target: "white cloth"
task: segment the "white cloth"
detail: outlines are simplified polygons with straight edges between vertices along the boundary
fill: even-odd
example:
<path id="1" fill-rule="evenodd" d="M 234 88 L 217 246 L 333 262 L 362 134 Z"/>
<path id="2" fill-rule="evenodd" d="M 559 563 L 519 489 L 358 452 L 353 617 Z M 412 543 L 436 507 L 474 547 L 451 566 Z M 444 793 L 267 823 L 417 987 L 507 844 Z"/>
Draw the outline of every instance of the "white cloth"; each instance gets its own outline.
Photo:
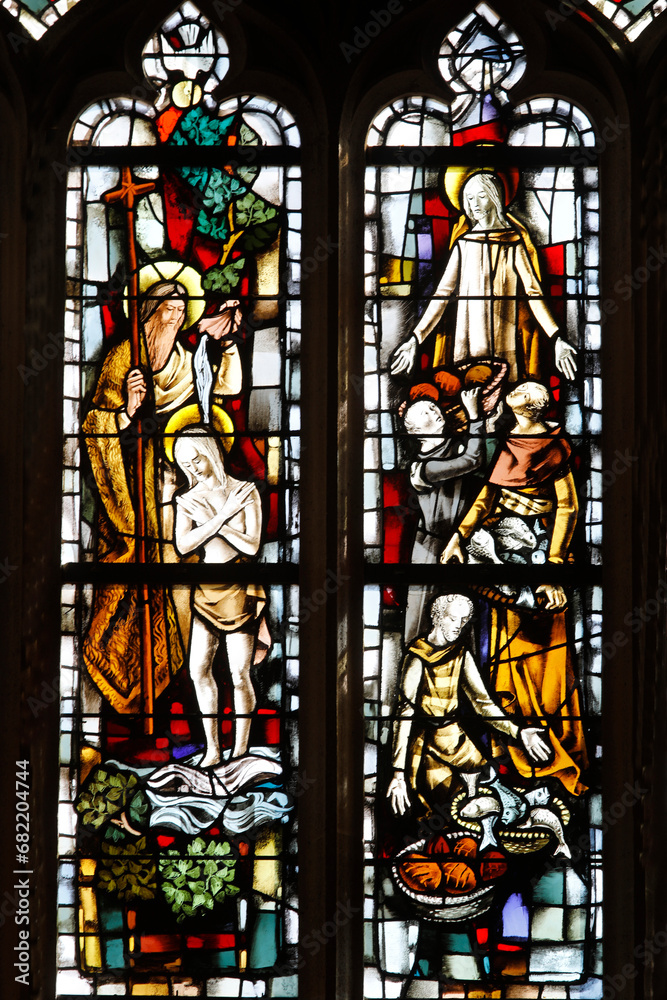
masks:
<path id="1" fill-rule="evenodd" d="M 510 382 L 518 379 L 517 352 L 517 297 L 524 297 L 540 327 L 552 338 L 559 328 L 545 303 L 537 275 L 520 234 L 513 230 L 495 231 L 471 231 L 459 238 L 452 249 L 446 268 L 430 303 L 414 331 L 419 342 L 423 343 L 442 316 L 449 302 L 455 297 L 457 302 L 454 350 L 454 362 L 459 363 L 477 357 L 498 357 L 508 361 Z"/>

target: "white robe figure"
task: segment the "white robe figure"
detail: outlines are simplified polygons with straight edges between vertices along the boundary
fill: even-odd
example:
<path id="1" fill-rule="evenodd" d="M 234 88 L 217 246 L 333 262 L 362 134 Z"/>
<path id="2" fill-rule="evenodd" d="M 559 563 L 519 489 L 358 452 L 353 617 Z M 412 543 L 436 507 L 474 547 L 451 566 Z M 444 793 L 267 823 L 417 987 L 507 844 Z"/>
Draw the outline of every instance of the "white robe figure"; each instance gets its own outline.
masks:
<path id="1" fill-rule="evenodd" d="M 516 381 L 524 374 L 519 369 L 517 360 L 518 318 L 518 296 L 524 298 L 539 325 L 550 338 L 556 334 L 558 326 L 544 301 L 538 277 L 520 233 L 511 228 L 497 231 L 470 231 L 455 242 L 444 273 L 429 305 L 414 331 L 419 342 L 423 343 L 442 316 L 450 300 L 455 296 L 457 304 L 453 360 L 456 365 L 471 358 L 500 357 L 509 363 L 509 381 Z"/>
<path id="2" fill-rule="evenodd" d="M 547 375 L 541 371 L 539 329 L 554 341 L 554 366 L 571 381 L 576 375 L 576 350 L 558 334 L 558 327 L 545 302 L 540 284 L 539 263 L 530 235 L 517 219 L 506 213 L 501 193 L 502 186 L 496 175 L 475 172 L 465 183 L 461 194 L 465 211 L 454 228 L 449 260 L 431 301 L 412 333 L 393 353 L 391 374 L 410 373 L 414 367 L 417 351 L 442 317 L 451 299 L 457 301 L 453 356 L 446 349 L 448 333 L 438 333 L 433 362 L 435 369 L 451 362 L 458 364 L 474 358 L 500 358 L 508 362 L 510 383 L 523 378 L 539 379 Z"/>

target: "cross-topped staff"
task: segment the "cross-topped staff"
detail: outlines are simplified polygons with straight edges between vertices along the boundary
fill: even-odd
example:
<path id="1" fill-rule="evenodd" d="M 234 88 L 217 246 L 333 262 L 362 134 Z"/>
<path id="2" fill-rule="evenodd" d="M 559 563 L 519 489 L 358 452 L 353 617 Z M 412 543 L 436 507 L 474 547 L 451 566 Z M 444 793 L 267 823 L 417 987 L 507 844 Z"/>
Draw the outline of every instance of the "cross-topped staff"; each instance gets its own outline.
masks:
<path id="1" fill-rule="evenodd" d="M 139 286 L 136 247 L 135 213 L 137 200 L 155 190 L 155 184 L 150 182 L 138 184 L 134 181 L 130 167 L 122 167 L 119 187 L 103 194 L 104 201 L 110 204 L 118 202 L 124 206 L 126 211 L 127 253 L 129 274 L 128 291 L 128 309 L 130 322 L 131 364 L 134 369 L 141 365 L 141 353 L 138 306 Z M 154 684 L 152 654 L 152 636 L 148 585 L 144 581 L 140 588 L 141 595 L 140 644 L 142 676 L 142 688 L 144 715 L 144 731 L 146 735 L 153 735 Z M 137 438 L 136 465 L 135 558 L 135 563 L 146 564 L 146 508 L 144 482 L 144 454 L 141 421 L 139 417 L 136 423 Z"/>

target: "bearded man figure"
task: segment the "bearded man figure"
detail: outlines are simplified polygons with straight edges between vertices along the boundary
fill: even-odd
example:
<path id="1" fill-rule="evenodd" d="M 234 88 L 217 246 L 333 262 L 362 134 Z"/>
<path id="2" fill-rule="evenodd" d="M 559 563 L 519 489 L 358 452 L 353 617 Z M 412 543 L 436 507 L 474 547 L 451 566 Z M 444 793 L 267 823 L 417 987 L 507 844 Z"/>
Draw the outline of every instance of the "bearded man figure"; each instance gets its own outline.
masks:
<path id="1" fill-rule="evenodd" d="M 208 416 L 211 401 L 239 393 L 243 382 L 238 346 L 229 339 L 241 319 L 237 300 L 228 304 L 221 312 L 198 323 L 203 336 L 196 357 L 177 340 L 179 332 L 195 324 L 205 306 L 197 276 L 192 268 L 172 267 L 178 280 L 156 280 L 146 288 L 146 273 L 161 277 L 153 265 L 140 273 L 140 286 L 144 288 L 139 304 L 141 367 L 132 367 L 130 339 L 125 339 L 110 349 L 103 362 L 91 406 L 81 427 L 98 495 L 96 558 L 101 563 L 136 563 L 137 467 L 138 419 L 141 423 L 146 534 L 145 551 L 148 563 L 172 562 L 178 560 L 173 544 L 172 499 L 176 486 L 175 472 L 164 455 L 163 432 L 169 417 L 188 404 L 198 403 Z M 89 627 L 83 645 L 83 657 L 89 676 L 112 707 L 121 714 L 141 711 L 142 695 L 140 587 L 119 582 L 95 587 Z M 161 586 L 149 587 L 154 694 L 158 698 L 183 663 L 187 621 L 181 621 L 170 590 Z M 218 341 L 210 352 L 208 340 Z M 215 361 L 206 363 L 211 352 Z"/>

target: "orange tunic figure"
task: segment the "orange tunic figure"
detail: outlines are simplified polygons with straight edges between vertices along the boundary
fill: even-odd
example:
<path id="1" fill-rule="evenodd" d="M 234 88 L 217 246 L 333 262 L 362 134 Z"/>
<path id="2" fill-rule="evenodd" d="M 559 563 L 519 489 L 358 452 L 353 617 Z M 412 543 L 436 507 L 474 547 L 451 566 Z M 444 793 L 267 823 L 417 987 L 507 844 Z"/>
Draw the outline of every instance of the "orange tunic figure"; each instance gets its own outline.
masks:
<path id="1" fill-rule="evenodd" d="M 530 718 L 532 724 L 550 727 L 544 734 L 554 751 L 554 757 L 549 763 L 537 765 L 529 760 L 522 747 L 509 745 L 509 753 L 518 772 L 525 777 L 556 777 L 572 795 L 581 795 L 588 789 L 580 780 L 581 771 L 588 766 L 579 695 L 574 671 L 571 647 L 568 642 L 565 613 L 539 612 L 533 614 L 518 612 L 510 607 L 494 606 L 492 615 L 490 669 L 492 682 L 503 709 L 511 717 Z"/>

